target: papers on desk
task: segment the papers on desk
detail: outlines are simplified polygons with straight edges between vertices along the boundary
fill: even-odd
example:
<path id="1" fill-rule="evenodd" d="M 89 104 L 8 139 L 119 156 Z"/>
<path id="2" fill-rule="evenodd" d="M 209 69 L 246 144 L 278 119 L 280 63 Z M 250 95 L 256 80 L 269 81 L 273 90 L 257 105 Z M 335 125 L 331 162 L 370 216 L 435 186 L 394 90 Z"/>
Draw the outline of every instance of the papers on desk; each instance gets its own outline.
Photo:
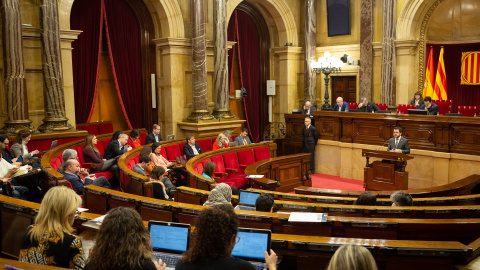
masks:
<path id="1" fill-rule="evenodd" d="M 104 215 L 97 218 L 93 219 L 92 219 L 83 223 L 82 225 L 86 227 L 89 227 L 95 229 L 99 229 L 103 221 L 106 216 L 107 215 Z"/>
<path id="2" fill-rule="evenodd" d="M 288 220 L 290 222 L 326 222 L 328 214 L 326 213 L 317 213 L 297 212 L 292 212 Z"/>
<path id="3" fill-rule="evenodd" d="M 27 170 L 28 165 L 23 165 L 25 166 L 21 166 L 17 172 L 13 175 L 10 177 L 12 178 L 23 175 L 28 173 L 28 168 Z"/>
<path id="4" fill-rule="evenodd" d="M 265 176 L 263 175 L 247 175 L 246 178 L 257 179 L 262 178 Z"/>

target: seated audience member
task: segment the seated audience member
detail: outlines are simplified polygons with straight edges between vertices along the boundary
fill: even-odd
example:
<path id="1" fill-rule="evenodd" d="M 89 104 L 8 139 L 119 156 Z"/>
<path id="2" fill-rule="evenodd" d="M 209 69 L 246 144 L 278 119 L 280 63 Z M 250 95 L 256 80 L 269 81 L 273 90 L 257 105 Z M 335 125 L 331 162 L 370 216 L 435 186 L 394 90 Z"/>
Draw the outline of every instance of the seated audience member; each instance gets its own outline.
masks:
<path id="1" fill-rule="evenodd" d="M 178 270 L 204 269 L 215 270 L 222 270 L 226 269 L 233 270 L 252 270 L 257 269 L 247 261 L 237 258 L 232 257 L 231 253 L 236 243 L 239 220 L 232 207 L 222 205 L 203 210 L 195 219 L 195 229 L 192 234 L 190 245 L 189 249 L 183 254 L 182 260 L 177 263 L 175 269 Z M 277 257 L 274 251 L 270 249 L 270 255 L 265 250 L 265 260 L 269 270 L 276 270 Z"/>
<path id="2" fill-rule="evenodd" d="M 432 104 L 432 100 L 430 96 L 426 96 L 424 100 L 424 104 L 419 107 L 419 109 L 422 109 L 427 110 L 427 114 L 430 115 L 438 115 L 438 105 L 437 105 L 433 103 Z"/>
<path id="3" fill-rule="evenodd" d="M 36 215 L 34 224 L 29 226 L 22 241 L 19 257 L 19 261 L 45 265 L 52 265 L 58 267 L 77 269 L 83 269 L 85 265 L 85 261 L 84 252 L 81 239 L 77 236 L 72 234 L 74 230 L 72 227 L 74 220 L 79 213 L 77 209 L 82 205 L 82 199 L 74 191 L 64 186 L 57 186 L 48 190 L 43 199 L 38 214 Z"/>
<path id="4" fill-rule="evenodd" d="M 85 269 L 92 270 L 117 269 L 141 269 L 146 270 L 165 269 L 166 265 L 159 258 L 158 262 L 154 260 L 152 248 L 150 242 L 150 235 L 148 230 L 144 225 L 141 217 L 134 209 L 127 207 L 119 207 L 109 210 L 103 221 L 97 234 L 95 244 L 90 255 Z"/>
<path id="5" fill-rule="evenodd" d="M 416 92 L 414 95 L 414 97 L 410 104 L 416 106 L 416 108 L 418 108 L 424 104 L 423 98 L 422 97 L 422 93 L 420 92 Z"/>
<path id="6" fill-rule="evenodd" d="M 133 148 L 129 147 L 131 146 L 126 145 L 128 139 L 128 135 L 122 133 L 120 133 L 117 140 L 112 140 L 109 144 L 105 150 L 105 152 L 103 158 L 108 160 L 109 159 L 116 158 L 122 155 Z"/>
<path id="7" fill-rule="evenodd" d="M 244 145 L 253 144 L 248 136 L 248 132 L 249 133 L 247 128 L 243 128 L 241 133 L 240 134 L 240 135 L 235 138 L 235 146 L 240 146 Z"/>
<path id="8" fill-rule="evenodd" d="M 395 191 L 390 197 L 392 204 L 393 207 L 402 206 L 413 206 L 413 200 L 410 194 L 406 192 L 402 191 Z"/>
<path id="9" fill-rule="evenodd" d="M 340 247 L 335 253 L 331 259 L 329 264 L 326 270 L 342 270 L 346 269 L 365 270 L 377 270 L 377 266 L 375 261 L 371 253 L 364 247 L 359 245 L 355 245 L 345 244 Z"/>
<path id="10" fill-rule="evenodd" d="M 64 173 L 66 161 L 70 159 L 77 160 L 78 152 L 77 154 L 76 150 L 70 149 L 65 149 L 62 154 L 62 158 L 63 162 L 60 164 L 57 170 L 59 172 L 63 174 Z"/>
<path id="11" fill-rule="evenodd" d="M 150 178 L 150 182 L 151 180 L 153 184 L 153 188 L 154 196 L 155 198 L 164 200 L 169 199 L 168 194 L 167 196 L 165 186 L 161 180 L 155 179 Z M 139 163 L 135 165 L 132 169 L 135 172 L 143 176 L 147 176 L 145 172 L 146 169 L 150 166 L 151 160 L 149 156 L 141 156 L 139 159 Z M 151 171 L 155 170 L 155 168 Z"/>
<path id="12" fill-rule="evenodd" d="M 198 143 L 195 142 L 195 137 L 191 135 L 190 135 L 186 137 L 186 139 L 187 143 L 183 146 L 184 153 L 187 157 L 189 159 L 194 157 L 198 155 L 203 153 L 202 149 L 200 148 Z"/>
<path id="13" fill-rule="evenodd" d="M 31 152 L 29 152 L 27 145 L 27 144 L 31 139 L 31 132 L 27 129 L 23 129 L 18 132 L 14 143 L 11 147 L 10 150 L 13 155 L 13 156 L 17 157 L 22 156 L 23 161 L 25 161 L 29 159 L 38 159 L 38 158 L 34 156 L 39 153 L 38 149 Z M 33 168 L 40 167 L 40 165 L 38 162 L 31 164 Z"/>
<path id="14" fill-rule="evenodd" d="M 143 146 L 139 154 L 140 158 L 142 156 L 150 156 L 151 152 L 152 154 L 152 150 L 151 146 Z M 152 162 L 151 162 L 149 167 L 147 167 L 146 172 L 147 173 L 149 174 L 153 169 L 155 166 L 156 165 Z"/>
<path id="15" fill-rule="evenodd" d="M 376 105 L 374 102 L 369 102 L 367 98 L 366 97 L 362 97 L 360 100 L 360 102 L 357 108 L 358 111 L 363 112 L 371 113 L 372 112 L 377 112 L 381 110 Z"/>
<path id="16" fill-rule="evenodd" d="M 120 176 L 119 167 L 117 164 L 117 159 L 102 159 L 100 152 L 96 146 L 98 142 L 96 136 L 92 134 L 88 134 L 86 137 L 86 145 L 83 151 L 84 158 L 86 163 L 92 163 L 92 167 L 90 170 L 91 173 L 110 171 L 114 173 L 115 177 L 118 182 L 120 181 Z"/>
<path id="17" fill-rule="evenodd" d="M 149 156 L 151 159 L 152 163 L 156 166 L 160 166 L 164 168 L 166 172 L 168 168 L 169 167 L 173 167 L 175 164 L 172 162 L 170 162 L 164 157 L 160 154 L 161 150 L 161 146 L 159 142 L 154 142 L 151 147 L 152 151 Z M 172 168 L 172 173 L 170 173 L 170 177 L 174 179 L 177 186 L 184 185 L 187 183 L 185 181 L 187 177 L 188 176 L 186 170 L 183 168 Z"/>
<path id="18" fill-rule="evenodd" d="M 355 202 L 354 204 L 357 205 L 371 206 L 375 206 L 376 204 L 376 199 L 377 201 L 376 195 L 375 195 L 370 192 L 366 191 L 359 195 L 359 196 Z"/>
<path id="19" fill-rule="evenodd" d="M 69 181 L 73 189 L 76 193 L 81 195 L 83 192 L 84 186 L 92 184 L 98 186 L 105 188 L 111 189 L 111 186 L 108 180 L 103 176 L 97 178 L 94 176 L 90 177 L 88 171 L 80 169 L 80 165 L 78 161 L 73 159 L 70 159 L 66 161 L 64 174 L 65 180 Z M 85 177 L 84 181 L 80 176 L 81 174 L 84 178 Z"/>
<path id="20" fill-rule="evenodd" d="M 169 195 L 172 199 L 176 190 L 176 189 L 175 185 L 173 185 L 169 177 L 166 176 L 166 171 L 164 167 L 160 166 L 155 166 L 150 175 L 149 175 L 151 179 L 158 180 L 159 180 L 163 183 L 166 190 L 167 195 Z"/>
<path id="21" fill-rule="evenodd" d="M 140 138 L 140 133 L 138 129 L 133 129 L 132 131 L 131 129 L 130 135 L 126 144 L 132 148 L 136 148 L 141 146 L 141 142 L 139 138 Z"/>
<path id="22" fill-rule="evenodd" d="M 225 130 L 224 134 L 226 138 L 224 143 L 225 147 L 226 148 L 235 146 L 235 144 L 232 139 L 232 131 L 229 130 Z"/>
<path id="23" fill-rule="evenodd" d="M 302 115 L 303 114 L 311 115 L 313 111 L 317 110 L 317 108 L 313 106 L 312 105 L 310 101 L 306 101 L 302 111 Z"/>
<path id="24" fill-rule="evenodd" d="M 149 133 L 146 138 L 146 143 L 144 144 L 150 144 L 155 142 L 159 142 L 163 140 L 161 135 L 160 133 L 161 129 L 159 125 L 158 124 L 154 124 L 152 129 L 152 133 Z"/>
<path id="25" fill-rule="evenodd" d="M 214 162 L 210 161 L 209 161 L 207 162 L 206 162 L 203 169 L 202 176 L 206 177 L 207 178 L 215 181 L 214 176 L 214 172 L 216 169 L 216 164 Z"/>
<path id="26" fill-rule="evenodd" d="M 217 137 L 215 142 L 212 147 L 212 150 L 216 150 L 218 149 L 225 148 L 225 142 L 226 138 L 224 134 L 222 133 L 220 133 Z"/>
<path id="27" fill-rule="evenodd" d="M 8 148 L 9 142 L 10 142 L 9 139 L 8 135 L 4 134 L 0 134 L 0 150 L 3 149 L 3 159 L 4 159 L 9 163 L 15 165 L 21 166 L 22 164 L 22 162 L 17 162 L 18 156 L 14 156 L 10 151 Z"/>
<path id="28" fill-rule="evenodd" d="M 336 100 L 336 103 L 333 108 L 333 111 L 339 111 L 348 112 L 349 110 L 349 106 L 347 102 L 343 101 L 343 99 L 342 97 L 338 97 Z"/>
<path id="29" fill-rule="evenodd" d="M 24 200 L 27 200 L 29 192 L 29 188 L 22 186 L 14 186 L 11 182 L 11 177 L 17 173 L 19 169 L 13 165 L 7 162 L 3 157 L 2 151 L 0 148 L 0 178 L 1 182 L 0 189 L 0 194 L 11 196 Z M 11 189 L 11 195 L 9 193 Z"/>
<path id="30" fill-rule="evenodd" d="M 118 140 L 120 134 L 122 134 L 122 132 L 120 131 L 115 131 L 112 136 L 111 141 Z"/>
<path id="31" fill-rule="evenodd" d="M 271 212 L 272 214 L 274 207 L 274 201 L 273 197 L 269 194 L 265 193 L 262 193 L 257 199 L 255 203 L 255 207 L 256 211 L 267 212 Z"/>
<path id="32" fill-rule="evenodd" d="M 224 183 L 220 183 L 215 186 L 215 188 L 210 191 L 207 201 L 202 205 L 207 206 L 212 206 L 220 204 L 227 204 L 231 205 L 232 190 L 229 185 L 228 185 Z"/>

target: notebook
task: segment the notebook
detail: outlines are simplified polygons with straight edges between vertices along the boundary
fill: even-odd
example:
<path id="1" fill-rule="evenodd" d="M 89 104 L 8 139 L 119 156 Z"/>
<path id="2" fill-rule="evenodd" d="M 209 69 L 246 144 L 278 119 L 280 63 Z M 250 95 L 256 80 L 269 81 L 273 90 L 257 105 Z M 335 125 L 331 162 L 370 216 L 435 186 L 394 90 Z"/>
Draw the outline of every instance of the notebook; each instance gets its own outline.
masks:
<path id="1" fill-rule="evenodd" d="M 167 269 L 174 269 L 177 262 L 182 258 L 182 254 L 189 248 L 189 236 L 191 228 L 189 224 L 155 221 L 149 221 L 148 226 L 151 238 L 154 256 L 155 260 L 162 259 L 162 261 L 166 263 Z"/>
<path id="2" fill-rule="evenodd" d="M 269 251 L 271 244 L 271 231 L 269 230 L 262 229 L 242 228 L 238 228 L 237 237 L 238 235 L 237 241 L 234 247 L 232 252 L 232 256 L 246 260 L 253 264 L 257 269 L 265 269 L 266 266 L 265 261 L 264 251 Z"/>
<path id="3" fill-rule="evenodd" d="M 253 191 L 240 190 L 239 199 L 239 205 L 236 206 L 235 209 L 251 211 L 255 211 L 255 204 L 258 197 L 260 196 L 260 192 L 251 192 Z"/>

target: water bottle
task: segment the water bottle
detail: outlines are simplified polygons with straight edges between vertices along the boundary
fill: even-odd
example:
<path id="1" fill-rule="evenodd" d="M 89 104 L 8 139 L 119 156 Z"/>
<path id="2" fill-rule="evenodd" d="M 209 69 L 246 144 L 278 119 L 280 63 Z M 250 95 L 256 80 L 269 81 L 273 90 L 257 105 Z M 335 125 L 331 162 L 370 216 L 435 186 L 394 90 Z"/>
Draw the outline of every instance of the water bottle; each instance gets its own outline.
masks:
<path id="1" fill-rule="evenodd" d="M 372 108 L 372 113 L 374 113 L 374 110 Z"/>
<path id="2" fill-rule="evenodd" d="M 437 116 L 439 116 L 439 112 L 437 112 Z"/>
<path id="3" fill-rule="evenodd" d="M 478 114 L 474 113 L 474 117 L 477 117 L 477 115 Z"/>

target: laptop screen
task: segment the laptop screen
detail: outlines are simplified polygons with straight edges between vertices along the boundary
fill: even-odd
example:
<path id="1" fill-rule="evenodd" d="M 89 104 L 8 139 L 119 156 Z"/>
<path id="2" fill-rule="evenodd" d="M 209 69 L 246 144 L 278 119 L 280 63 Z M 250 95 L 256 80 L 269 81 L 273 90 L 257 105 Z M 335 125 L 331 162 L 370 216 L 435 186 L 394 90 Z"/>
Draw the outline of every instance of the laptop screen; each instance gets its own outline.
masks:
<path id="1" fill-rule="evenodd" d="M 243 190 L 240 190 L 239 199 L 239 204 L 250 206 L 255 206 L 256 201 L 257 199 L 260 195 L 260 193 L 256 192 L 251 192 Z"/>
<path id="2" fill-rule="evenodd" d="M 177 223 L 167 222 L 149 221 L 149 228 L 153 250 L 156 251 L 160 251 L 176 253 L 181 253 L 185 252 L 188 248 L 189 241 L 190 225 Z"/>
<path id="3" fill-rule="evenodd" d="M 236 243 L 232 252 L 232 257 L 237 257 L 248 260 L 257 261 L 264 261 L 264 251 L 270 251 L 271 231 L 269 230 L 255 229 L 239 228 L 237 235 L 239 238 Z"/>

